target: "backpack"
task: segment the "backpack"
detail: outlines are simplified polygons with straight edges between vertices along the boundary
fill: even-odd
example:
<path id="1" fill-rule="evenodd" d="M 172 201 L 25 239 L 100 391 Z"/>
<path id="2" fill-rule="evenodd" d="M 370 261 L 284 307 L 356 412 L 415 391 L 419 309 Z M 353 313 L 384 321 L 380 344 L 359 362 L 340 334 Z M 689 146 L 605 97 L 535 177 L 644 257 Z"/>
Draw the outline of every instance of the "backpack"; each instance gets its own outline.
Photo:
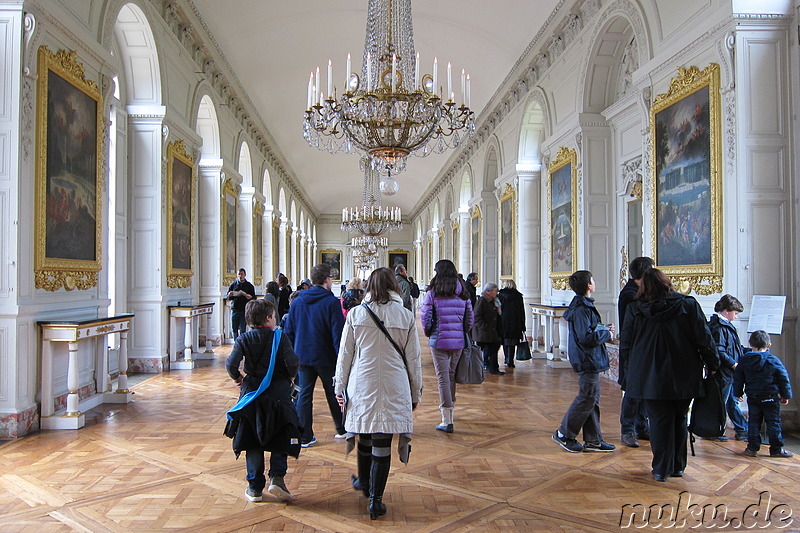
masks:
<path id="1" fill-rule="evenodd" d="M 420 290 L 419 285 L 412 281 L 409 282 L 410 288 L 410 296 L 415 299 L 418 299 L 420 296 Z"/>
<path id="2" fill-rule="evenodd" d="M 696 436 L 704 438 L 714 438 L 723 435 L 726 427 L 726 415 L 725 402 L 722 396 L 720 384 L 713 375 L 709 375 L 702 380 L 702 387 L 704 395 L 693 400 L 688 428 L 690 435 L 691 454 L 695 457 L 694 444 Z"/>

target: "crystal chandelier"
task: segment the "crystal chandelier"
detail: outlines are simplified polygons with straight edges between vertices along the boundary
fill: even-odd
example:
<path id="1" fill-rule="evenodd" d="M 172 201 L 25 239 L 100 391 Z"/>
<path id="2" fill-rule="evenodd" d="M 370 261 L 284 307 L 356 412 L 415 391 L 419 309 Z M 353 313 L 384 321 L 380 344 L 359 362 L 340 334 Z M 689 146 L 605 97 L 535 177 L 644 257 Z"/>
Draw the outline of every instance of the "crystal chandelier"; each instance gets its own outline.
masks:
<path id="1" fill-rule="evenodd" d="M 351 240 L 351 246 L 355 248 L 362 248 L 371 251 L 376 252 L 380 249 L 388 248 L 388 237 L 368 236 L 364 235 L 359 237 L 353 237 Z"/>
<path id="2" fill-rule="evenodd" d="M 407 155 L 427 156 L 431 153 L 442 153 L 449 148 L 454 148 L 475 132 L 474 112 L 470 108 L 470 78 L 462 68 L 459 104 L 453 89 L 451 64 L 447 64 L 447 92 L 439 86 L 438 61 L 434 58 L 432 74 L 420 75 L 420 55 L 415 53 L 411 7 L 411 0 L 369 0 L 366 37 L 360 76 L 351 71 L 351 61 L 348 53 L 344 91 L 338 99 L 334 88 L 332 62 L 327 63 L 327 92 L 321 89 L 319 68 L 309 78 L 307 104 L 302 132 L 308 144 L 331 153 L 359 151 L 369 156 L 374 167 L 383 173 L 397 173 L 405 169 Z"/>
<path id="3" fill-rule="evenodd" d="M 348 232 L 354 232 L 369 236 L 377 236 L 389 231 L 402 230 L 402 215 L 399 207 L 385 207 L 381 205 L 379 186 L 378 173 L 365 157 L 361 162 L 361 167 L 364 172 L 364 190 L 361 207 L 343 208 L 341 230 Z"/>

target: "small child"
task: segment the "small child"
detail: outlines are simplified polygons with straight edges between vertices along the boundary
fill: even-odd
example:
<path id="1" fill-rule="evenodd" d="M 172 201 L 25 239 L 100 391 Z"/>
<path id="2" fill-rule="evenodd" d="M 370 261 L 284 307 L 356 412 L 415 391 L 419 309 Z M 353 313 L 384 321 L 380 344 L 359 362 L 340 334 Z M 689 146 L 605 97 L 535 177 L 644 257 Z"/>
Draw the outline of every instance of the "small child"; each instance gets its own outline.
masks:
<path id="1" fill-rule="evenodd" d="M 786 451 L 783 447 L 780 411 L 780 404 L 786 405 L 792 396 L 792 392 L 788 374 L 782 362 L 769 351 L 771 344 L 769 335 L 764 330 L 757 330 L 750 335 L 749 342 L 751 349 L 740 358 L 735 370 L 733 394 L 740 399 L 746 390 L 749 413 L 748 430 L 748 445 L 744 452 L 747 456 L 756 457 L 761 444 L 760 427 L 763 420 L 766 424 L 770 447 L 770 457 L 792 458 L 793 453 Z"/>

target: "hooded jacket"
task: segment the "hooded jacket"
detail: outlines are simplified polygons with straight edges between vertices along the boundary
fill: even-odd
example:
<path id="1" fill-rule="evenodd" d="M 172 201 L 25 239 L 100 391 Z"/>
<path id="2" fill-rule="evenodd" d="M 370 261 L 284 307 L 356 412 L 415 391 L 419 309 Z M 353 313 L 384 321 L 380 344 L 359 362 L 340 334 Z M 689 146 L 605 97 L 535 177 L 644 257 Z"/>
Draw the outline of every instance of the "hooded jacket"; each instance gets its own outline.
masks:
<path id="1" fill-rule="evenodd" d="M 392 299 L 383 305 L 373 302 L 368 292 L 363 304 L 355 307 L 349 312 L 346 320 L 334 380 L 334 389 L 337 396 L 347 390 L 345 429 L 350 433 L 411 433 L 413 429 L 412 404 L 420 401 L 422 390 L 422 380 L 419 338 L 413 313 L 403 307 L 401 295 L 391 292 Z M 407 365 L 364 307 L 366 304 L 383 323 L 390 336 L 404 351 Z"/>
<path id="2" fill-rule="evenodd" d="M 525 323 L 525 313 L 523 295 L 517 289 L 505 288 L 498 293 L 502 306 L 501 324 L 502 338 L 510 340 L 515 343 L 522 339 L 526 330 Z"/>
<path id="3" fill-rule="evenodd" d="M 704 364 L 713 371 L 719 367 L 719 357 L 702 309 L 694 298 L 672 291 L 661 302 L 647 302 L 637 299 L 629 304 L 620 338 L 620 369 L 623 388 L 633 398 L 660 400 L 688 399 L 702 396 L 701 384 Z"/>
<path id="4" fill-rule="evenodd" d="M 573 369 L 579 373 L 589 372 L 593 373 L 602 372 L 609 369 L 609 360 L 605 344 L 611 337 L 610 331 L 606 328 L 598 328 L 601 322 L 601 317 L 594 304 L 594 299 L 586 296 L 575 295 L 563 317 L 569 324 L 569 334 L 568 357 Z"/>
<path id="5" fill-rule="evenodd" d="M 738 362 L 741 355 L 746 351 L 741 344 L 736 328 L 728 321 L 715 314 L 709 321 L 709 328 L 716 344 L 717 349 L 720 360 L 720 365 L 719 374 L 724 382 L 729 383 L 733 382 L 734 370 L 734 365 Z"/>
<path id="6" fill-rule="evenodd" d="M 428 324 L 431 319 L 431 315 L 435 312 L 436 319 L 429 342 L 430 346 L 440 350 L 454 350 L 463 349 L 465 345 L 465 333 L 470 331 L 474 320 L 472 306 L 469 300 L 464 300 L 457 294 L 461 292 L 461 286 L 457 284 L 455 296 L 447 297 L 434 297 L 434 290 L 427 291 L 421 309 L 420 319 L 422 324 Z"/>
<path id="7" fill-rule="evenodd" d="M 335 367 L 344 321 L 340 300 L 334 296 L 331 291 L 320 285 L 315 285 L 310 288 L 302 291 L 294 299 L 289 309 L 283 329 L 292 341 L 301 365 Z"/>
<path id="8" fill-rule="evenodd" d="M 739 363 L 734 372 L 734 384 L 733 393 L 735 397 L 741 397 L 745 391 L 749 399 L 759 400 L 783 398 L 792 398 L 792 391 L 787 370 L 781 361 L 767 349 L 763 352 L 748 351 L 739 359 Z"/>

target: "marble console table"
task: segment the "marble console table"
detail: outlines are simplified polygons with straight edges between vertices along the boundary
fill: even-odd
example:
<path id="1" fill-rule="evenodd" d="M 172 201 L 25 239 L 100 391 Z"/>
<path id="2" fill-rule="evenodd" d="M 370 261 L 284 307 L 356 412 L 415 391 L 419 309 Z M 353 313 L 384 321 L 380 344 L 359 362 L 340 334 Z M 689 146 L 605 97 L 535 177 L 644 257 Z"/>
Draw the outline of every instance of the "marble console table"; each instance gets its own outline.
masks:
<path id="1" fill-rule="evenodd" d="M 103 403 L 127 403 L 131 401 L 133 393 L 128 389 L 127 378 L 128 359 L 127 354 L 127 335 L 131 328 L 133 314 L 123 314 L 118 316 L 81 321 L 42 321 L 37 323 L 41 329 L 41 350 L 42 356 L 41 429 L 79 429 L 85 425 L 85 416 L 83 412 Z M 101 338 L 114 333 L 120 333 L 119 366 L 117 391 L 111 392 L 111 381 L 108 374 L 107 351 L 106 346 L 96 350 L 94 371 L 96 393 L 83 400 L 79 398 L 79 365 L 78 354 L 79 344 L 91 339 Z M 54 360 L 59 357 L 56 343 L 67 343 L 68 350 L 67 369 L 67 386 L 66 409 L 55 414 Z"/>
<path id="2" fill-rule="evenodd" d="M 207 333 L 204 351 L 200 351 L 199 344 L 200 318 L 205 317 L 206 332 L 208 329 L 208 321 L 213 311 L 214 303 L 180 306 L 168 306 L 170 315 L 169 342 L 170 369 L 194 369 L 195 361 L 201 359 L 212 359 L 215 356 Z M 178 354 L 175 350 L 177 330 L 177 324 L 179 320 L 185 321 L 182 359 L 178 360 Z"/>
<path id="3" fill-rule="evenodd" d="M 568 326 L 567 321 L 563 320 L 563 314 L 569 308 L 565 306 L 554 306 L 543 304 L 529 304 L 532 312 L 534 337 L 532 348 L 532 356 L 541 358 L 543 356 L 547 359 L 546 366 L 554 368 L 571 368 L 567 355 L 568 351 Z M 538 342 L 538 333 L 541 327 L 542 333 L 542 346 Z"/>

